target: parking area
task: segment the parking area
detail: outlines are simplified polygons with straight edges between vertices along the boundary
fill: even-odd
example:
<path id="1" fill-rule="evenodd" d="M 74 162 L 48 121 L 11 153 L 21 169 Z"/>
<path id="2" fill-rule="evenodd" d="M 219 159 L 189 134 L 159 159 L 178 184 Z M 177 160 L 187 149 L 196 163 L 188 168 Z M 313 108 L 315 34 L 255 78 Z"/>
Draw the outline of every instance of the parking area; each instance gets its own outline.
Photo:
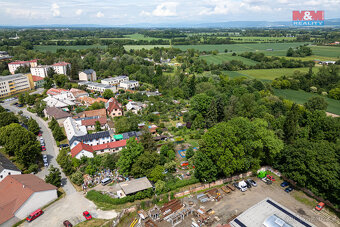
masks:
<path id="1" fill-rule="evenodd" d="M 213 227 L 220 223 L 226 223 L 257 203 L 268 197 L 269 197 L 279 203 L 298 214 L 306 220 L 319 227 L 331 227 L 340 226 L 339 218 L 331 214 L 325 209 L 320 212 L 296 200 L 293 195 L 300 192 L 293 191 L 289 193 L 285 192 L 278 182 L 268 185 L 259 179 L 253 178 L 257 183 L 257 187 L 248 188 L 244 193 L 237 189 L 227 194 L 225 194 L 222 190 L 218 189 L 223 198 L 219 201 L 210 201 L 202 203 L 197 198 L 197 194 L 183 199 L 185 202 L 193 204 L 195 209 L 202 208 L 205 210 L 212 210 L 212 217 L 220 221 L 214 221 Z"/>

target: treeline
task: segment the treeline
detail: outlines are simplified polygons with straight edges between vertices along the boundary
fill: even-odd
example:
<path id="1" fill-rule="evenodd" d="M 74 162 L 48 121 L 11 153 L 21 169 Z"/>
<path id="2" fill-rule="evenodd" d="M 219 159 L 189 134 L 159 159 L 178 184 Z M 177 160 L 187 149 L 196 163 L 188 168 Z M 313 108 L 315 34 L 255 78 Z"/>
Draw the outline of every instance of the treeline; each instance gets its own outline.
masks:
<path id="1" fill-rule="evenodd" d="M 303 73 L 297 72 L 290 76 L 283 76 L 272 81 L 272 87 L 279 89 L 292 89 L 296 90 L 301 89 L 305 91 L 310 92 L 316 93 L 327 96 L 334 99 L 340 100 L 340 67 L 337 65 L 332 65 L 328 66 L 324 66 L 319 68 L 318 72 L 314 73 L 311 67 L 308 73 Z"/>
<path id="2" fill-rule="evenodd" d="M 295 49 L 291 48 L 288 49 L 286 55 L 288 57 L 301 57 L 310 56 L 312 55 L 312 51 L 311 48 L 310 48 L 306 46 L 300 46 Z"/>

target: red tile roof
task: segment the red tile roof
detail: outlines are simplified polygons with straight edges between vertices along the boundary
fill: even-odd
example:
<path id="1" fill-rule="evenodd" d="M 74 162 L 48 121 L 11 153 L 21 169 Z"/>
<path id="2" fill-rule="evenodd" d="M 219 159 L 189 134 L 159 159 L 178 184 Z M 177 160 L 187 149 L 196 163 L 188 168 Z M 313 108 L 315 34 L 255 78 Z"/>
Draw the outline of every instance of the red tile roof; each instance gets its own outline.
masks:
<path id="1" fill-rule="evenodd" d="M 63 62 L 59 62 L 52 65 L 55 66 L 66 66 L 71 63 Z"/>
<path id="2" fill-rule="evenodd" d="M 106 149 L 111 149 L 115 148 L 124 147 L 126 146 L 126 142 L 128 141 L 125 140 L 119 140 L 121 141 L 116 141 L 103 144 L 99 144 L 99 145 L 92 146 L 92 149 L 95 151 Z"/>
<path id="3" fill-rule="evenodd" d="M 56 190 L 56 187 L 43 181 L 43 180 L 32 174 L 24 174 L 20 175 L 8 175 L 0 184 L 0 224 L 1 224 L 12 218 L 17 210 L 27 201 L 34 192 L 47 191 L 52 190 Z"/>
<path id="4" fill-rule="evenodd" d="M 45 79 L 43 77 L 35 76 L 33 74 L 32 78 L 34 82 L 40 81 Z"/>
<path id="5" fill-rule="evenodd" d="M 33 59 L 35 60 L 25 61 L 17 61 L 9 63 L 7 64 L 28 64 L 32 62 L 37 62 L 37 59 Z"/>
<path id="6" fill-rule="evenodd" d="M 99 117 L 101 118 L 90 119 L 82 120 L 81 123 L 82 125 L 87 126 L 91 126 L 96 124 L 96 121 L 99 121 L 101 125 L 102 126 L 106 124 L 107 124 L 107 118 L 105 117 Z"/>
<path id="7" fill-rule="evenodd" d="M 59 94 L 64 91 L 69 91 L 65 89 L 50 88 L 46 93 L 46 94 L 55 95 Z"/>
<path id="8" fill-rule="evenodd" d="M 106 117 L 106 109 L 97 109 L 99 110 L 94 110 L 86 111 L 79 113 L 74 117 L 76 118 L 91 117 L 97 116 L 102 117 Z"/>
<path id="9" fill-rule="evenodd" d="M 71 156 L 74 157 L 83 150 L 85 150 L 89 152 L 93 153 L 94 150 L 93 149 L 91 145 L 85 144 L 82 142 L 78 143 L 72 150 L 71 148 Z"/>
<path id="10" fill-rule="evenodd" d="M 107 110 L 110 114 L 114 109 L 120 109 L 118 110 L 122 111 L 121 104 L 114 98 L 109 98 L 111 99 L 107 102 L 109 102 L 109 106 L 108 106 Z"/>

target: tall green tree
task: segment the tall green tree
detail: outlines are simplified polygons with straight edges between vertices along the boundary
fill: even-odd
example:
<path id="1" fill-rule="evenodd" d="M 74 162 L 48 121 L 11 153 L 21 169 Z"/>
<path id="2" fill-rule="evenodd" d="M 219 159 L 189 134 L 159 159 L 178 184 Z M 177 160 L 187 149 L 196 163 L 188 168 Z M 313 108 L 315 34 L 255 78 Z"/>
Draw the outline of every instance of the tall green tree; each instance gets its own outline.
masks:
<path id="1" fill-rule="evenodd" d="M 285 134 L 285 138 L 286 142 L 291 143 L 294 141 L 298 132 L 298 121 L 300 117 L 300 111 L 298 105 L 294 103 L 291 108 L 287 115 L 284 125 L 284 127 L 283 129 Z"/>
<path id="2" fill-rule="evenodd" d="M 142 132 L 142 136 L 141 134 L 139 142 L 143 145 L 145 151 L 149 151 L 151 152 L 156 150 L 156 145 L 155 141 L 152 136 L 150 132 L 149 132 L 147 127 L 145 127 Z"/>
<path id="3" fill-rule="evenodd" d="M 40 128 L 37 122 L 31 117 L 28 121 L 28 130 L 32 132 L 33 134 L 37 135 L 39 133 L 40 129 Z"/>
<path id="4" fill-rule="evenodd" d="M 320 110 L 326 110 L 328 105 L 328 104 L 325 100 L 325 98 L 316 96 L 317 97 L 313 97 L 309 98 L 307 102 L 305 103 L 304 104 L 305 108 L 309 110 L 309 111 Z"/>
<path id="5" fill-rule="evenodd" d="M 218 115 L 217 110 L 217 106 L 215 100 L 216 99 L 212 99 L 209 109 L 207 113 L 206 120 L 206 124 L 207 128 L 209 128 L 213 126 L 217 123 Z"/>
<path id="6" fill-rule="evenodd" d="M 110 98 L 114 97 L 114 94 L 112 90 L 110 89 L 106 89 L 103 93 L 103 97 L 106 99 L 110 99 Z"/>
<path id="7" fill-rule="evenodd" d="M 101 125 L 99 121 L 96 121 L 95 124 L 95 129 L 97 132 L 102 130 L 101 127 Z"/>
<path id="8" fill-rule="evenodd" d="M 0 128 L 4 126 L 9 125 L 12 123 L 18 123 L 18 118 L 13 114 L 15 113 L 9 112 L 1 112 L 0 115 Z"/>
<path id="9" fill-rule="evenodd" d="M 155 152 L 152 152 L 146 151 L 141 155 L 140 155 L 132 166 L 131 170 L 131 174 L 135 177 L 140 177 L 147 176 L 151 173 L 153 168 L 159 163 L 159 154 Z"/>
<path id="10" fill-rule="evenodd" d="M 57 187 L 60 187 L 61 185 L 61 174 L 60 170 L 52 165 L 51 165 L 49 169 L 49 174 L 45 176 L 45 179 L 46 183 L 49 183 Z"/>
<path id="11" fill-rule="evenodd" d="M 121 150 L 119 159 L 117 163 L 117 167 L 119 168 L 119 172 L 124 175 L 127 176 L 131 174 L 131 170 L 132 166 L 137 160 L 140 155 L 144 153 L 144 149 L 143 145 L 136 140 L 134 136 L 127 141 L 126 147 Z"/>

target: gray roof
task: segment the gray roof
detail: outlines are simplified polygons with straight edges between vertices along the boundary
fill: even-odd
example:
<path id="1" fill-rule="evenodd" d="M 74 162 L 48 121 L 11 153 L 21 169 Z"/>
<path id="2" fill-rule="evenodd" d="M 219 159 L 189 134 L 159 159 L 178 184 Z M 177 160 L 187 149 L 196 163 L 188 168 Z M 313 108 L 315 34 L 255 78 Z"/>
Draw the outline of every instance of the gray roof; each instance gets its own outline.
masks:
<path id="1" fill-rule="evenodd" d="M 74 141 L 83 141 L 83 142 L 95 140 L 102 138 L 105 138 L 110 137 L 110 132 L 108 131 L 104 131 L 102 132 L 94 133 L 81 136 L 73 136 L 69 142 L 70 145 L 73 144 Z"/>
<path id="2" fill-rule="evenodd" d="M 132 132 L 128 132 L 122 133 L 123 137 L 124 140 L 128 139 L 132 137 L 134 137 L 139 138 L 137 137 L 141 136 L 142 133 L 138 131 L 137 132 L 135 131 L 130 131 Z"/>
<path id="3" fill-rule="evenodd" d="M 2 154 L 0 152 L 0 173 L 5 169 L 10 170 L 17 171 L 21 172 L 20 169 L 19 169 L 8 159 Z"/>
<path id="4" fill-rule="evenodd" d="M 149 180 L 148 181 L 147 177 L 143 177 L 141 178 L 135 179 L 130 181 L 119 183 L 120 187 L 121 187 L 125 194 L 126 195 L 132 194 L 143 190 L 148 189 L 153 187 Z"/>
<path id="5" fill-rule="evenodd" d="M 83 71 L 85 74 L 91 74 L 95 71 L 92 69 L 87 69 Z"/>
<path id="6" fill-rule="evenodd" d="M 316 226 L 306 221 L 301 217 L 296 214 L 270 198 L 265 198 L 265 199 L 256 204 L 249 208 L 234 219 L 229 223 L 232 227 L 255 226 L 277 227 L 282 226 L 287 227 L 291 226 L 298 227 L 311 227 Z"/>
<path id="7" fill-rule="evenodd" d="M 55 107 L 48 107 L 46 110 L 47 115 L 48 115 L 55 118 L 56 120 L 69 117 L 73 116 L 71 114 L 61 110 Z"/>
<path id="8" fill-rule="evenodd" d="M 18 73 L 20 74 L 15 74 L 11 75 L 3 76 L 0 77 L 0 81 L 15 80 L 13 79 L 24 78 L 28 78 L 23 75 L 24 74 Z"/>

